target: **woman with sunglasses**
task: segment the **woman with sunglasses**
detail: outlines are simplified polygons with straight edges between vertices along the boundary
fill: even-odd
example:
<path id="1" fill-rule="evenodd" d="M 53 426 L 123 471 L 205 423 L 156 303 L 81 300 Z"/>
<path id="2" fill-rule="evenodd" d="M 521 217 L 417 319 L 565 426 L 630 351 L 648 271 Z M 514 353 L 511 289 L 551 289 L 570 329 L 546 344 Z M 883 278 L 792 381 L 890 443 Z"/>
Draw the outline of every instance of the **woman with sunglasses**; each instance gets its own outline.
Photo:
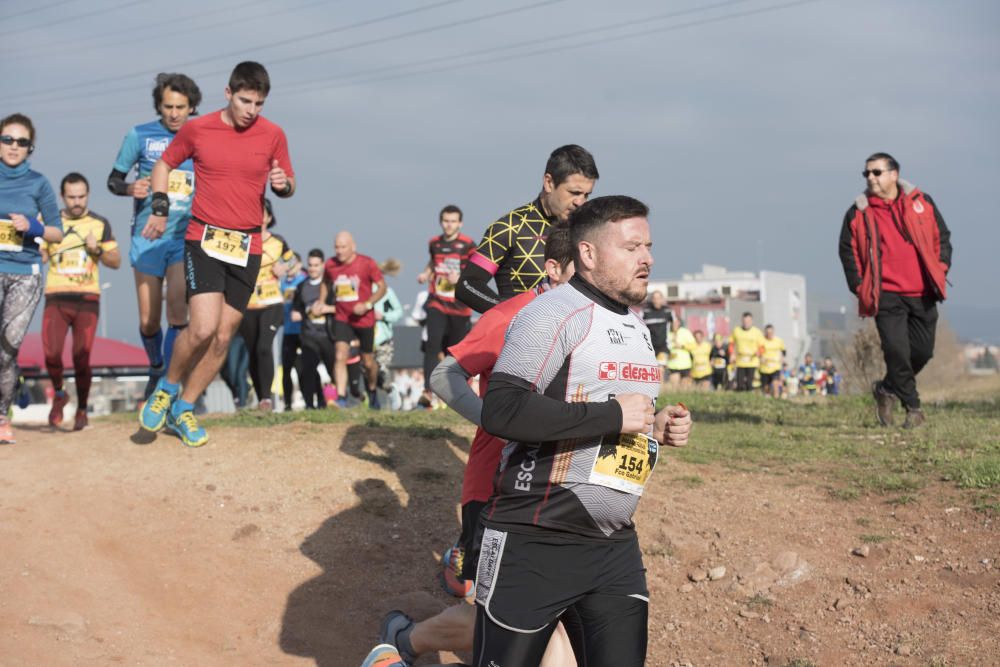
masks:
<path id="1" fill-rule="evenodd" d="M 13 444 L 15 439 L 8 417 L 17 382 L 17 355 L 42 293 L 41 256 L 39 244 L 45 241 L 59 243 L 63 237 L 60 211 L 53 188 L 44 176 L 30 169 L 27 159 L 34 149 L 35 129 L 30 119 L 22 114 L 13 114 L 0 120 L 0 444 Z"/>

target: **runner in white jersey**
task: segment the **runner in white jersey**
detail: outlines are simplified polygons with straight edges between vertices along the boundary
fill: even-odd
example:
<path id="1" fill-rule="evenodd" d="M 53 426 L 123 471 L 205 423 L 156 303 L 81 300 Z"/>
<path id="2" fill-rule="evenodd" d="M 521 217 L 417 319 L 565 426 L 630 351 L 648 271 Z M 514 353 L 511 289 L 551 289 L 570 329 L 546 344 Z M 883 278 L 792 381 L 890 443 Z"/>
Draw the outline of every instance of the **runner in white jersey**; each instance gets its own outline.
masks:
<path id="1" fill-rule="evenodd" d="M 478 571 L 475 664 L 536 666 L 559 617 L 572 606 L 582 621 L 588 667 L 638 667 L 644 663 L 647 639 L 648 594 L 642 560 L 632 516 L 664 445 L 685 446 L 691 429 L 690 413 L 682 406 L 668 406 L 653 414 L 662 375 L 648 331 L 636 307 L 645 299 L 652 260 L 647 206 L 628 196 L 599 197 L 578 208 L 569 219 L 578 274 L 565 286 L 544 293 L 519 312 L 512 323 L 484 400 L 481 424 L 486 431 L 509 440 L 502 457 L 495 493 L 483 513 L 484 533 Z"/>

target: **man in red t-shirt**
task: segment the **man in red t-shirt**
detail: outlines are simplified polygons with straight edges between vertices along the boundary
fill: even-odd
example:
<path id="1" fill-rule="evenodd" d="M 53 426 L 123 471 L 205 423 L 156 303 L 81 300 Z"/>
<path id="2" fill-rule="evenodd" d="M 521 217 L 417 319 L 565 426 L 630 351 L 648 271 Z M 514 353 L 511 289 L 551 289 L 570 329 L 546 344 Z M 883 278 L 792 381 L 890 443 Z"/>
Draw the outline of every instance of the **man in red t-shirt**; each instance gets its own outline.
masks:
<path id="1" fill-rule="evenodd" d="M 209 437 L 193 416 L 193 404 L 217 374 L 227 354 L 230 341 L 239 326 L 254 287 L 260 264 L 264 197 L 267 185 L 277 197 L 287 198 L 295 193 L 295 180 L 284 132 L 275 124 L 259 115 L 270 89 L 269 75 L 260 63 L 242 62 L 232 71 L 225 93 L 228 104 L 222 110 L 189 121 L 182 127 L 154 167 L 151 175 L 152 213 L 142 234 L 150 239 L 159 238 L 165 230 L 172 170 L 190 157 L 194 164 L 196 188 L 192 208 L 192 216 L 185 239 L 185 271 L 191 323 L 177 338 L 169 368 L 139 414 L 142 428 L 155 433 L 165 425 L 177 433 L 188 447 L 205 445 Z"/>
<path id="2" fill-rule="evenodd" d="M 380 409 L 376 389 L 378 369 L 374 356 L 374 332 L 375 320 L 374 305 L 385 295 L 387 288 L 384 278 L 376 262 L 370 257 L 357 253 L 355 241 L 349 232 L 341 231 L 336 235 L 334 244 L 335 256 L 326 261 L 319 297 L 312 306 L 313 315 L 334 314 L 335 361 L 334 378 L 338 394 L 337 405 L 347 407 L 347 388 L 348 378 L 347 363 L 351 341 L 356 338 L 359 342 L 370 408 Z M 328 304 L 328 296 L 332 290 L 333 304 Z"/>
<path id="3" fill-rule="evenodd" d="M 434 368 L 444 357 L 443 351 L 461 341 L 469 330 L 472 309 L 456 299 L 455 290 L 461 272 L 476 249 L 476 241 L 461 233 L 463 218 L 461 209 L 454 205 L 447 205 L 441 211 L 438 218 L 443 232 L 429 241 L 429 261 L 425 269 L 418 277 L 418 283 L 429 285 L 429 295 L 425 304 L 427 337 L 424 347 L 424 368 L 425 386 L 421 404 L 430 407 L 432 397 L 430 383 L 430 376 Z"/>
<path id="4" fill-rule="evenodd" d="M 568 282 L 574 273 L 573 255 L 568 226 L 559 225 L 549 229 L 543 262 L 547 280 L 487 310 L 463 340 L 448 349 L 450 355 L 435 368 L 431 377 L 432 388 L 448 405 L 477 426 L 464 475 L 461 495 L 462 515 L 462 532 L 458 543 L 449 550 L 453 562 L 443 564 L 446 589 L 455 596 L 469 595 L 476 577 L 483 530 L 478 518 L 493 492 L 493 482 L 506 441 L 486 433 L 481 426 L 480 414 L 490 375 L 503 347 L 506 331 L 514 316 L 540 293 Z M 463 602 L 419 623 L 400 611 L 392 611 L 383 619 L 379 641 L 393 645 L 408 663 L 412 663 L 420 654 L 433 651 L 466 651 L 472 648 L 476 611 L 474 605 Z M 576 664 L 565 633 L 561 628 L 554 634 L 543 664 Z M 470 388 L 468 380 L 476 375 L 480 377 L 478 397 Z M 460 572 L 449 571 L 460 561 Z"/>

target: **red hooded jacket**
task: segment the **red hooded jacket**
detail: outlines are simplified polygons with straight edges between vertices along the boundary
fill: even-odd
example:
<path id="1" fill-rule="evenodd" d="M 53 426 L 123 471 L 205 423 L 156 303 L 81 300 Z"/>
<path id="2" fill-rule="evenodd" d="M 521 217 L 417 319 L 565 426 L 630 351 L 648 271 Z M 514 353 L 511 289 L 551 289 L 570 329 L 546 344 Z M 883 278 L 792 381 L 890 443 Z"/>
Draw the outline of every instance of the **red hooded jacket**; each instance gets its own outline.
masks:
<path id="1" fill-rule="evenodd" d="M 858 197 L 845 215 L 840 237 L 839 252 L 849 289 L 858 296 L 859 316 L 875 316 L 878 310 L 880 295 L 883 289 L 882 256 L 886 251 L 867 194 Z M 891 208 L 901 215 L 898 232 L 915 248 L 924 284 L 939 302 L 946 298 L 946 276 L 951 264 L 952 249 L 949 230 L 930 196 L 900 178 L 899 183 L 900 192 L 898 203 Z"/>

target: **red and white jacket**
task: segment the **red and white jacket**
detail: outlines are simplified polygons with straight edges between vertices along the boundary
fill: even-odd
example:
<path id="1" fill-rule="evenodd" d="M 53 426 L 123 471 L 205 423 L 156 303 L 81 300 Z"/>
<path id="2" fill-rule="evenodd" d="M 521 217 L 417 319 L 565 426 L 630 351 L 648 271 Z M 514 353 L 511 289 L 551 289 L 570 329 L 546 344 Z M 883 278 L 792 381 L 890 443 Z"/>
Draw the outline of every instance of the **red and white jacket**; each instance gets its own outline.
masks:
<path id="1" fill-rule="evenodd" d="M 931 197 L 906 181 L 899 179 L 899 199 L 891 207 L 891 211 L 900 214 L 894 220 L 903 239 L 915 248 L 918 261 L 916 268 L 921 272 L 925 291 L 939 301 L 946 299 L 946 276 L 951 264 L 952 249 L 949 230 Z M 849 289 L 858 296 L 859 316 L 875 316 L 878 310 L 880 295 L 884 288 L 882 267 L 884 255 L 889 249 L 879 229 L 875 214 L 866 194 L 861 194 L 846 213 L 840 235 L 839 252 Z"/>

